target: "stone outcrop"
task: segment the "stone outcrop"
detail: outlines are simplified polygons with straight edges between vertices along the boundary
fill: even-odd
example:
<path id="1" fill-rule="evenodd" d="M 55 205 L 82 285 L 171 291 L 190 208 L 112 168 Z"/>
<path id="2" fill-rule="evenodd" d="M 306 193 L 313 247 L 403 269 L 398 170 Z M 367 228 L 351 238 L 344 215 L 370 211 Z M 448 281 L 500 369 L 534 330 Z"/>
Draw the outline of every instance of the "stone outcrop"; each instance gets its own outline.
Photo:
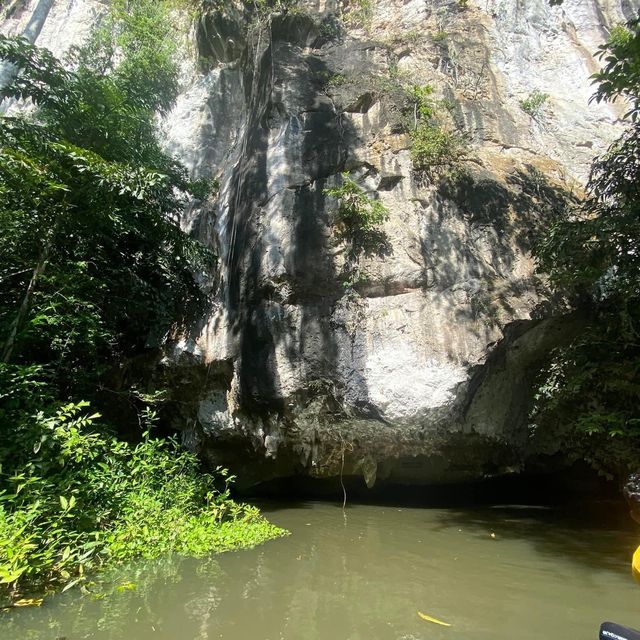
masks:
<path id="1" fill-rule="evenodd" d="M 563 314 L 535 270 L 530 248 L 559 209 L 579 196 L 592 161 L 621 131 L 616 106 L 590 104 L 590 75 L 598 66 L 593 54 L 611 26 L 630 17 L 635 5 L 625 0 L 568 0 L 553 8 L 543 0 L 408 0 L 379 0 L 351 5 L 309 0 L 260 18 L 234 1 L 208 5 L 185 42 L 183 91 L 174 110 L 162 124 L 166 144 L 197 177 L 216 177 L 221 185 L 215 201 L 193 204 L 184 215 L 184 227 L 217 251 L 220 269 L 207 285 L 212 293 L 209 313 L 164 357 L 157 374 L 171 380 L 177 404 L 171 415 L 188 443 L 213 464 L 229 465 L 248 484 L 280 476 L 359 474 L 368 482 L 436 483 L 468 480 L 520 470 L 530 454 L 526 421 L 533 379 L 544 354 L 570 337 L 578 319 Z M 442 126 L 467 140 L 466 158 L 452 171 L 426 174 L 413 171 L 401 87 L 430 84 Z M 338 185 L 345 170 L 390 211 L 378 255 L 361 256 L 355 281 L 344 243 L 334 224 L 337 204 L 324 190 Z M 31 39 L 58 52 L 84 36 L 105 6 L 96 0 L 19 0 L 1 30 L 36 33 Z M 549 96 L 532 116 L 520 105 L 537 90 Z"/>

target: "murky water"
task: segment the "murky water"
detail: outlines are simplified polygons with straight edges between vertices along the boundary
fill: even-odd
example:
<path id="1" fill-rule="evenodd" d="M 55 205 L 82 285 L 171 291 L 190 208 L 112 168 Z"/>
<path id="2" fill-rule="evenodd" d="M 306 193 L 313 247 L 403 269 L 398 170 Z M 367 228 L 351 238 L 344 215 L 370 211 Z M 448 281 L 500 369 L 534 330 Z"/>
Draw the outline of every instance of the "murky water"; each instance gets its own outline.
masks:
<path id="1" fill-rule="evenodd" d="M 1 640 L 22 639 L 201 640 L 437 640 L 441 639 L 508 640 L 595 639 L 603 619 L 640 628 L 640 588 L 629 576 L 630 553 L 638 541 L 632 526 L 607 522 L 606 512 L 595 518 L 571 517 L 561 511 L 522 507 L 500 507 L 476 509 L 430 509 L 351 505 L 344 515 L 340 505 L 307 503 L 274 507 L 266 511 L 272 521 L 291 530 L 292 536 L 253 549 L 200 560 L 168 559 L 136 568 L 123 577 L 121 590 L 99 601 L 73 592 L 50 599 L 40 609 L 16 610 L 0 619 Z M 418 617 L 418 610 L 452 624 L 450 628 L 437 626 Z"/>

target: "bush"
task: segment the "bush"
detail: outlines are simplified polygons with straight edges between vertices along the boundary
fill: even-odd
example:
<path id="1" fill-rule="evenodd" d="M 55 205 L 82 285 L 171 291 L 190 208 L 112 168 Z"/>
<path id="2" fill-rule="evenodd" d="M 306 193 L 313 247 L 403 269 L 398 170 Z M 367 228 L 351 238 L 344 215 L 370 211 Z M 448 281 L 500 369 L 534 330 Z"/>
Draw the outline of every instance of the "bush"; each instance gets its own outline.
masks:
<path id="1" fill-rule="evenodd" d="M 549 98 L 548 94 L 535 90 L 527 98 L 520 101 L 520 108 L 535 119 L 539 118 L 542 114 L 545 104 Z"/>
<path id="2" fill-rule="evenodd" d="M 434 90 L 433 85 L 413 85 L 408 92 L 408 96 L 414 113 L 415 125 L 417 125 L 418 120 L 423 121 L 433 118 L 435 114 L 435 105 L 432 97 Z"/>
<path id="3" fill-rule="evenodd" d="M 338 187 L 324 189 L 323 194 L 338 199 L 339 203 L 334 220 L 334 226 L 337 230 L 339 239 L 347 244 L 347 258 L 344 269 L 344 278 L 343 285 L 348 293 L 353 293 L 354 286 L 363 279 L 360 273 L 360 257 L 365 256 L 377 255 L 381 257 L 389 254 L 391 250 L 388 238 L 381 226 L 389 218 L 389 211 L 380 201 L 372 198 L 345 172 L 342 176 L 342 184 Z"/>
<path id="4" fill-rule="evenodd" d="M 2 475 L 0 479 L 0 595 L 6 604 L 23 595 L 63 586 L 67 588 L 85 580 L 90 572 L 98 568 L 137 558 L 153 558 L 168 552 L 195 555 L 253 545 L 285 533 L 264 520 L 255 508 L 235 503 L 229 497 L 230 478 L 222 468 L 216 473 L 223 486 L 217 489 L 214 477 L 201 471 L 197 457 L 183 449 L 173 440 L 151 438 L 148 430 L 140 443 L 132 444 L 117 439 L 99 420 L 99 414 L 89 414 L 88 402 L 61 406 L 49 412 L 40 412 L 22 421 L 17 430 L 19 437 L 1 453 Z M 153 414 L 147 414 L 147 420 L 153 421 Z"/>
<path id="5" fill-rule="evenodd" d="M 461 158 L 464 152 L 464 143 L 458 134 L 431 123 L 419 123 L 416 129 L 411 132 L 411 153 L 414 169 L 423 171 L 452 164 Z"/>
<path id="6" fill-rule="evenodd" d="M 339 200 L 339 205 L 335 217 L 334 224 L 339 230 L 340 237 L 351 245 L 351 250 L 357 257 L 361 254 L 369 255 L 378 254 L 383 250 L 386 238 L 380 231 L 380 226 L 390 217 L 387 209 L 380 201 L 369 197 L 361 187 L 346 172 L 342 174 L 343 183 L 340 187 L 324 189 L 324 193 Z"/>
<path id="7" fill-rule="evenodd" d="M 0 382 L 0 422 L 3 438 L 0 454 L 0 597 L 7 603 L 25 594 L 79 583 L 94 569 L 138 557 L 152 557 L 171 551 L 194 555 L 255 543 L 281 533 L 250 508 L 230 501 L 226 473 L 219 469 L 220 489 L 213 477 L 202 473 L 195 457 L 181 449 L 175 441 L 152 438 L 148 432 L 156 417 L 147 409 L 139 414 L 147 430 L 141 435 L 134 414 L 131 426 L 120 419 L 117 425 L 123 440 L 78 398 L 87 398 L 108 408 L 104 389 L 139 410 L 141 397 L 132 384 L 113 390 L 112 380 L 133 362 L 189 320 L 205 299 L 195 276 L 214 266 L 212 253 L 181 231 L 178 221 L 188 197 L 205 198 L 206 184 L 189 180 L 186 169 L 164 153 L 156 135 L 157 115 L 170 110 L 178 90 L 178 68 L 168 5 L 154 0 L 115 0 L 102 24 L 82 48 L 73 50 L 65 66 L 49 52 L 20 39 L 0 35 L 0 59 L 16 72 L 0 90 L 0 96 L 32 101 L 37 110 L 17 117 L 0 116 Z"/>
<path id="8" fill-rule="evenodd" d="M 411 140 L 411 157 L 415 171 L 423 171 L 452 164 L 461 158 L 464 152 L 464 144 L 462 138 L 455 132 L 444 128 L 437 119 L 438 108 L 443 106 L 442 101 L 438 102 L 433 99 L 433 86 L 428 85 L 412 85 L 406 92 L 406 101 L 403 111 L 407 128 L 410 132 Z"/>
<path id="9" fill-rule="evenodd" d="M 634 335 L 628 331 L 640 318 L 640 305 L 637 300 L 618 307 L 610 301 L 589 318 L 589 323 L 569 345 L 554 350 L 547 365 L 540 374 L 536 398 L 531 417 L 533 432 L 538 443 L 553 450 L 560 448 L 571 459 L 584 460 L 601 473 L 622 478 L 640 468 L 640 416 L 638 410 L 638 398 L 640 394 L 640 349 Z"/>

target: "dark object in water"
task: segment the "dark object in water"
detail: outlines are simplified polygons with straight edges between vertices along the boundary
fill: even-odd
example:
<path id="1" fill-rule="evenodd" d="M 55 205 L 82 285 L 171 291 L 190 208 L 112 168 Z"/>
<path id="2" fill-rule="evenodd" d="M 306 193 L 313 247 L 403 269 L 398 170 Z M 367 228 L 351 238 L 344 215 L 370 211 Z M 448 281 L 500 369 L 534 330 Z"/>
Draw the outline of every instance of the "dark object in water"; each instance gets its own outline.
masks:
<path id="1" fill-rule="evenodd" d="M 610 622 L 605 622 L 600 626 L 599 640 L 640 640 L 640 631 L 635 630 Z"/>

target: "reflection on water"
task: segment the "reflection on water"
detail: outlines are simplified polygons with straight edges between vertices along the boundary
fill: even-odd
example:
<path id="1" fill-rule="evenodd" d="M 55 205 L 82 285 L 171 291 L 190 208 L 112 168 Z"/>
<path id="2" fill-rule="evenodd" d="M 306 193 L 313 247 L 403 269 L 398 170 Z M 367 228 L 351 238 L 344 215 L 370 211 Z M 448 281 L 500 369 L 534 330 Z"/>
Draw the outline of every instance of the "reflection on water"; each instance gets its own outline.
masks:
<path id="1" fill-rule="evenodd" d="M 173 558 L 134 568 L 125 579 L 136 584 L 99 601 L 75 592 L 52 598 L 39 609 L 17 610 L 0 619 L 0 639 L 196 640 L 432 640 L 462 638 L 477 640 L 549 640 L 553 638 L 596 639 L 600 622 L 607 619 L 640 628 L 640 589 L 630 578 L 629 559 L 637 538 L 631 528 L 583 515 L 575 519 L 561 512 L 513 506 L 476 509 L 425 509 L 351 505 L 344 515 L 339 505 L 308 503 L 270 509 L 268 515 L 276 524 L 288 528 L 293 535 L 250 550 L 200 560 Z M 420 619 L 418 610 L 453 624 L 450 628 L 440 627 Z"/>

